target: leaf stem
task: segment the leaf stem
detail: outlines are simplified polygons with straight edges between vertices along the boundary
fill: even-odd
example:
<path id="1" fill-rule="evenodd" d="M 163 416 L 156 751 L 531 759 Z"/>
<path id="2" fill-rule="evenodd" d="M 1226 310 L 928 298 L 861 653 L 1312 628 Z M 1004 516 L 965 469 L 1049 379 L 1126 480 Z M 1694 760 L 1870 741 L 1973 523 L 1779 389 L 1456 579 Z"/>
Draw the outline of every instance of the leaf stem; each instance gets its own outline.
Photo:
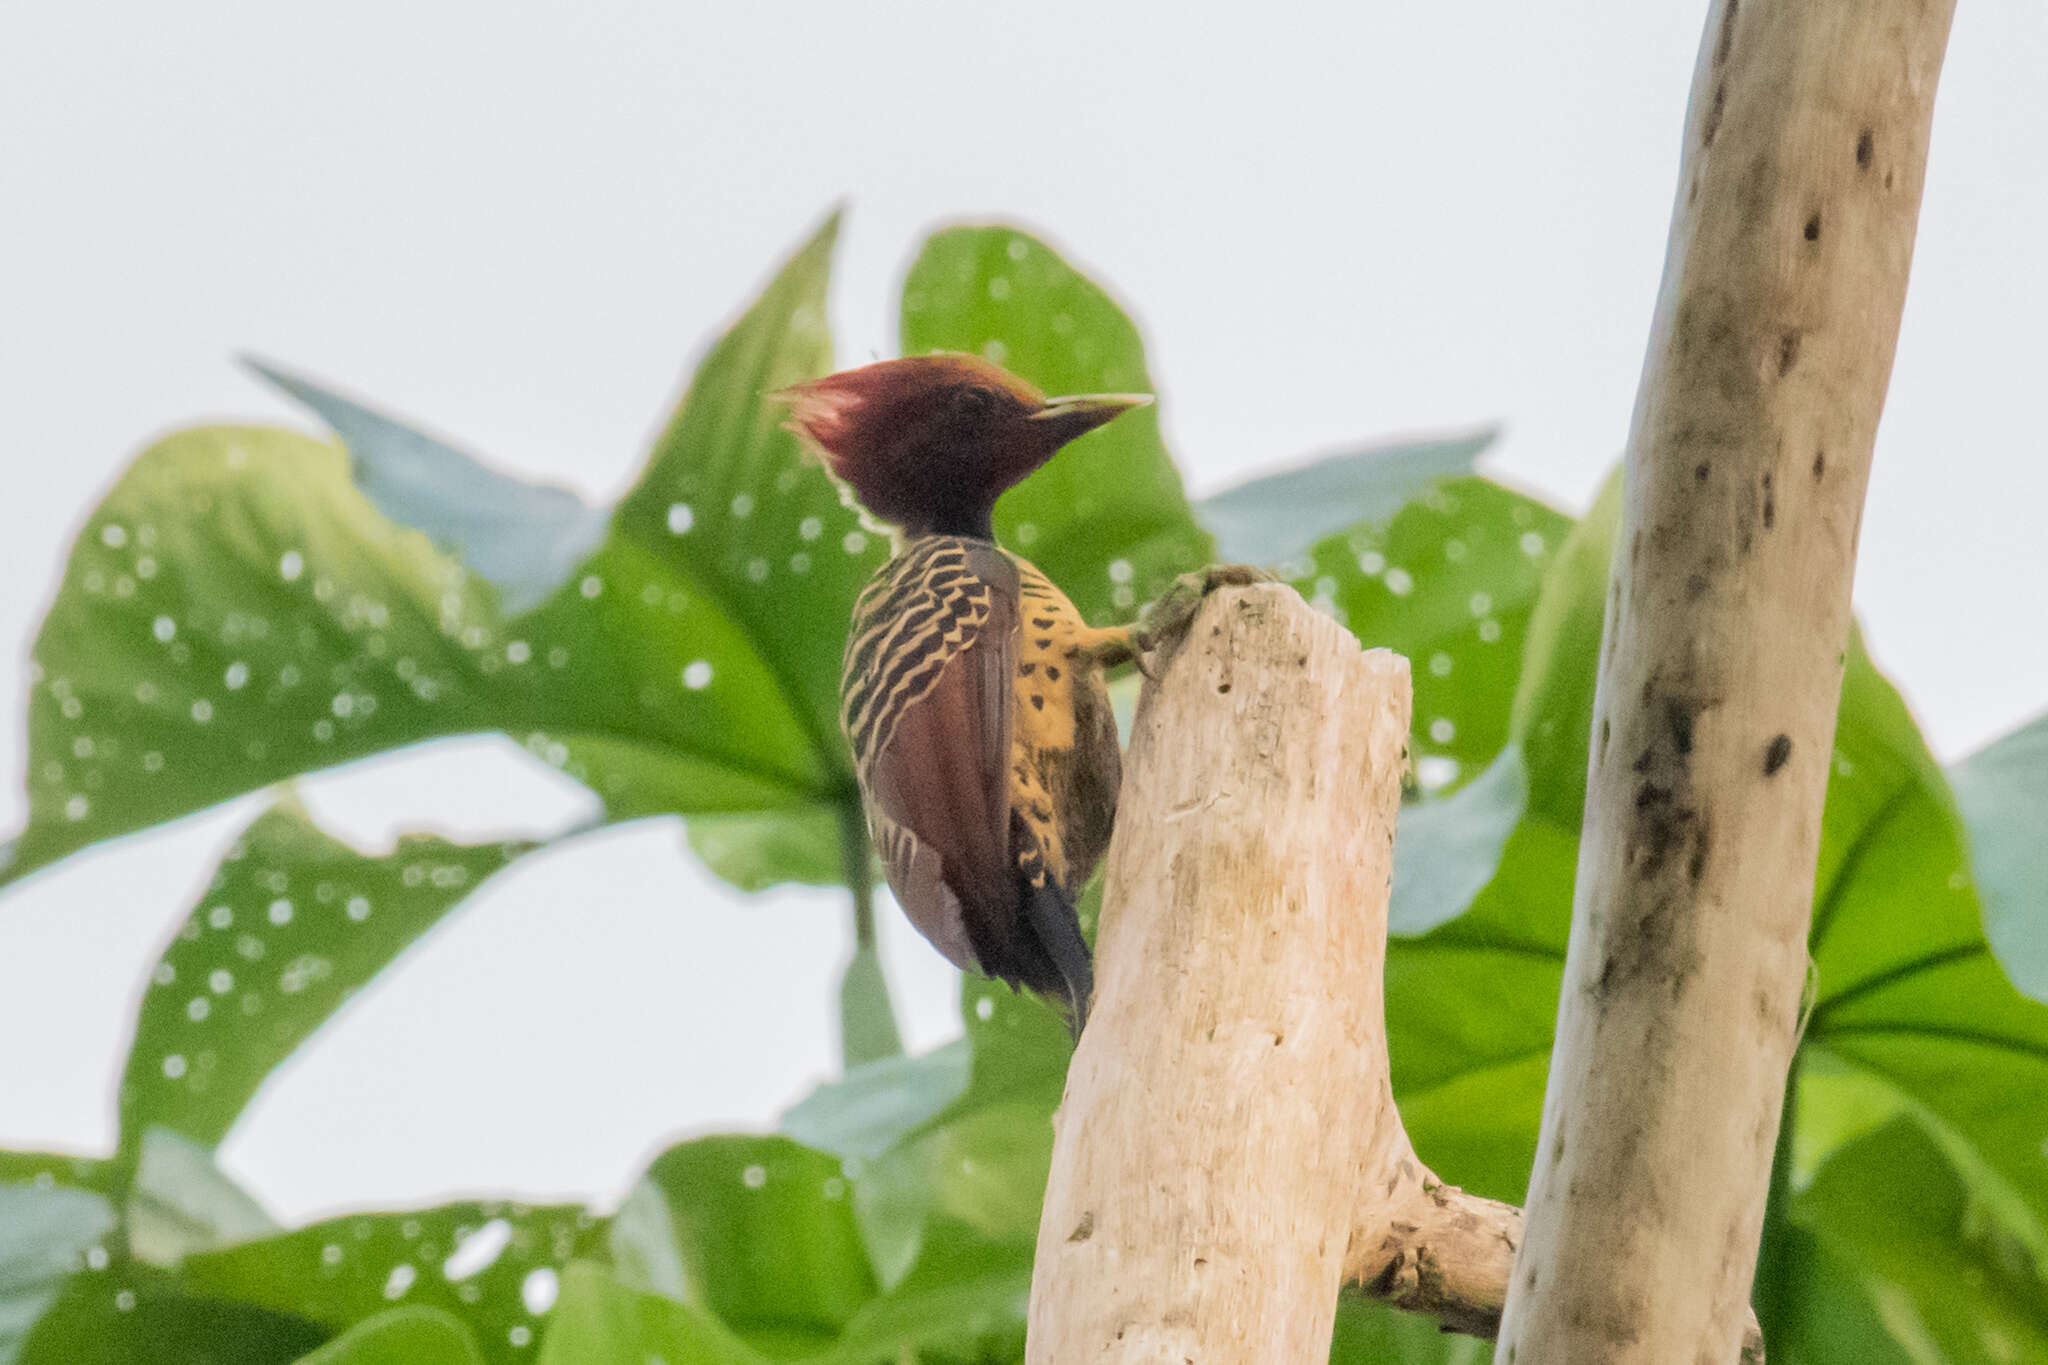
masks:
<path id="1" fill-rule="evenodd" d="M 843 877 L 852 897 L 856 950 L 872 950 L 876 944 L 871 847 L 863 815 L 857 802 L 846 802 L 840 808 Z"/>

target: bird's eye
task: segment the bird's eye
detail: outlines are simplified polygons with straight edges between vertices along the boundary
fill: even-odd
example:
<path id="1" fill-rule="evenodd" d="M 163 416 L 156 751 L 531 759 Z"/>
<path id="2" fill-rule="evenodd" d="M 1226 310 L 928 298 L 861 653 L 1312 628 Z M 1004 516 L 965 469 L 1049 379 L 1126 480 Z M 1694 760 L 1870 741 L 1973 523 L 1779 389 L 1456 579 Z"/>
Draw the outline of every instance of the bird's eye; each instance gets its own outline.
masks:
<path id="1" fill-rule="evenodd" d="M 955 418 L 963 422 L 977 423 L 986 418 L 993 408 L 995 400 L 993 394 L 985 388 L 969 385 L 955 390 L 950 399 L 950 407 Z"/>

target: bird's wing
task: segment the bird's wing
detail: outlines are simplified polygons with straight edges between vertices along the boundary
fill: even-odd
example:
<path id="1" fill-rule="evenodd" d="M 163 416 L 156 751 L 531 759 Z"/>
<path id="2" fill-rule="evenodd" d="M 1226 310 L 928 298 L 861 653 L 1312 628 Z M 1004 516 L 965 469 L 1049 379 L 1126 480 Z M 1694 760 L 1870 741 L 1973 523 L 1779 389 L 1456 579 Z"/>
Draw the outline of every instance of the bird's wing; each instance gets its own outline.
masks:
<path id="1" fill-rule="evenodd" d="M 859 605 L 847 659 L 843 720 L 853 745 L 870 824 L 892 888 L 916 927 L 957 965 L 993 971 L 1004 959 L 1014 929 L 1018 891 L 1009 838 L 1010 707 L 1019 591 L 1016 567 L 991 546 L 954 538 L 934 538 L 905 552 L 905 563 L 879 581 Z"/>

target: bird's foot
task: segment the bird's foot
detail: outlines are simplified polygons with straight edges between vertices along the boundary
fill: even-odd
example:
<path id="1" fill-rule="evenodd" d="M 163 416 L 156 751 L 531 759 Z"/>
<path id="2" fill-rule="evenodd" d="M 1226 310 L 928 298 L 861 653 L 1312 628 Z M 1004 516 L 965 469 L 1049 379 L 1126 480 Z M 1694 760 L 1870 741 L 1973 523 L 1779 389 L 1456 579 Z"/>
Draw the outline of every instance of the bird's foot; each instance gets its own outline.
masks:
<path id="1" fill-rule="evenodd" d="M 1204 570 L 1182 574 L 1146 613 L 1143 626 L 1132 631 L 1131 636 L 1138 667 L 1149 678 L 1153 676 L 1146 657 L 1166 646 L 1177 646 L 1208 595 L 1221 588 L 1249 586 L 1257 583 L 1275 581 L 1273 575 L 1253 566 L 1241 564 L 1211 565 Z"/>

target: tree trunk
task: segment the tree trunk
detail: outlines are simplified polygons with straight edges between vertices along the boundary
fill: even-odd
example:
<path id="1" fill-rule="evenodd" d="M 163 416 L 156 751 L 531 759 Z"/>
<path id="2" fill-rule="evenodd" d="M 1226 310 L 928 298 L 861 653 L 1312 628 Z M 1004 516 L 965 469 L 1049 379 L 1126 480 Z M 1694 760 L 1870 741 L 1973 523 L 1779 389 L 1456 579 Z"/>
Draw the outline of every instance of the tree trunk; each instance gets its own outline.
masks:
<path id="1" fill-rule="evenodd" d="M 1733 1361 L 1743 1330 L 1787 1065 L 1796 1044 L 1821 811 L 1830 762 L 1857 534 L 1875 430 L 1889 376 L 1917 220 L 1932 104 L 1953 0 L 1717 0 L 1696 69 L 1670 245 L 1628 449 L 1625 513 L 1608 600 L 1573 929 L 1527 1224 L 1495 1359 L 1504 1363 Z"/>

